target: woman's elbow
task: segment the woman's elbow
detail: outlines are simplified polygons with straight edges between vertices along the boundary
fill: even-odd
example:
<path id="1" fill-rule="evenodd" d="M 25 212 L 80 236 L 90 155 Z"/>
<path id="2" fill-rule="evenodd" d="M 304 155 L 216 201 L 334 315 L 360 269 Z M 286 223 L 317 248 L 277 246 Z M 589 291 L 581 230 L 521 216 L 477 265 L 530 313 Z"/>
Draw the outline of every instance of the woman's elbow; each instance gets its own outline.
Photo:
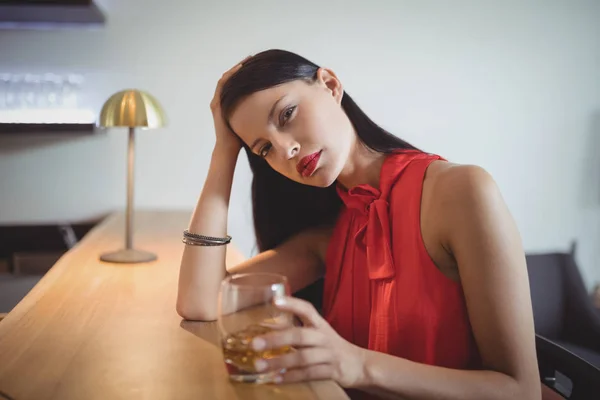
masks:
<path id="1" fill-rule="evenodd" d="M 183 300 L 178 299 L 176 305 L 176 311 L 183 319 L 193 321 L 205 321 L 203 322 L 213 321 L 217 319 L 217 314 L 216 310 L 209 310 L 203 307 L 197 306 Z"/>
<path id="2" fill-rule="evenodd" d="M 527 397 L 526 398 L 534 400 L 542 400 L 542 387 L 541 382 L 540 380 L 536 380 L 536 381 L 529 384 L 528 384 L 526 389 L 525 390 Z"/>
<path id="3" fill-rule="evenodd" d="M 512 385 L 508 385 L 504 387 L 504 392 L 509 396 L 506 398 L 515 399 L 542 400 L 542 391 L 541 382 L 537 376 L 534 378 L 526 378 L 519 379 L 511 378 L 512 382 L 511 381 Z"/>

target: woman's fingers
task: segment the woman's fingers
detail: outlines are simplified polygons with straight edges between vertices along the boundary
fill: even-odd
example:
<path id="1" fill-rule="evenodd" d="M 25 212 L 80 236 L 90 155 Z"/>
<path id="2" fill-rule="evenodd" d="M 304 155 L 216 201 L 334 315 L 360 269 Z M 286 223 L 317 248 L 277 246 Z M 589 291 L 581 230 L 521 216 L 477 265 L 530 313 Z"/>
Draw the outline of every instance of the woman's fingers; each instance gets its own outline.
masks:
<path id="1" fill-rule="evenodd" d="M 253 339 L 252 344 L 253 349 L 257 351 L 262 351 L 268 349 L 274 349 L 287 346 L 296 347 L 313 347 L 325 344 L 325 339 L 322 333 L 312 328 L 298 327 L 288 329 L 279 331 L 273 331 L 264 335 L 259 336 Z"/>
<path id="2" fill-rule="evenodd" d="M 257 371 L 276 370 L 287 369 L 302 368 L 317 364 L 329 363 L 332 359 L 330 352 L 318 347 L 313 347 L 311 348 L 306 348 L 291 352 L 291 353 L 268 359 L 258 359 L 255 363 L 255 367 Z"/>

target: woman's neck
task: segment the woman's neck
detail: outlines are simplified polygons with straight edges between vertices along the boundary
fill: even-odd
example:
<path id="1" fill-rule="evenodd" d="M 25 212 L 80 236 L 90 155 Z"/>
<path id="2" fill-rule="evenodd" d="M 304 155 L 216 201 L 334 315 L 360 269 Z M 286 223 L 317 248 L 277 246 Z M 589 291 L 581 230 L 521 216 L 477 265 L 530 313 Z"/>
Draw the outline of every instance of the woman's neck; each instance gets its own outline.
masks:
<path id="1" fill-rule="evenodd" d="M 357 141 L 342 171 L 337 180 L 339 184 L 347 190 L 362 184 L 367 184 L 378 189 L 379 185 L 381 169 L 386 158 L 386 154 L 376 152 L 368 148 L 360 142 Z"/>

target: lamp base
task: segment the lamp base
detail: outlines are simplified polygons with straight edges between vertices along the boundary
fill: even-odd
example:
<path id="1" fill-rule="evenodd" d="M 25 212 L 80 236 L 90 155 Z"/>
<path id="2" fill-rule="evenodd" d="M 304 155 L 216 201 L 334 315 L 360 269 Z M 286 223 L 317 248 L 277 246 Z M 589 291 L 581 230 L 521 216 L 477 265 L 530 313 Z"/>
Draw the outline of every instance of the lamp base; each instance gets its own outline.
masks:
<path id="1" fill-rule="evenodd" d="M 133 249 L 123 249 L 116 251 L 102 254 L 100 257 L 101 261 L 113 263 L 137 263 L 150 262 L 156 260 L 157 256 L 154 254 L 149 252 Z"/>

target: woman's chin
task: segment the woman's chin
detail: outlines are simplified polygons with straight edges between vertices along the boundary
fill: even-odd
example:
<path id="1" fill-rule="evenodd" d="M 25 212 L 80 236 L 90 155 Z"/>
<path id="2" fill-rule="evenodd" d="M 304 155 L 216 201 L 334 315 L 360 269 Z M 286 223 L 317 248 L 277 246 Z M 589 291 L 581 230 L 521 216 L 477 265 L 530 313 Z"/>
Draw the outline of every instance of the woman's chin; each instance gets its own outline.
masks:
<path id="1" fill-rule="evenodd" d="M 319 166 L 311 175 L 307 177 L 296 176 L 292 179 L 301 184 L 311 186 L 325 188 L 330 186 L 335 183 L 337 179 L 337 175 L 331 173 L 331 169 L 327 168 L 324 166 Z"/>
<path id="2" fill-rule="evenodd" d="M 318 169 L 308 180 L 307 184 L 318 187 L 325 188 L 330 186 L 336 182 L 337 177 L 327 173 L 328 171 L 325 169 Z"/>

